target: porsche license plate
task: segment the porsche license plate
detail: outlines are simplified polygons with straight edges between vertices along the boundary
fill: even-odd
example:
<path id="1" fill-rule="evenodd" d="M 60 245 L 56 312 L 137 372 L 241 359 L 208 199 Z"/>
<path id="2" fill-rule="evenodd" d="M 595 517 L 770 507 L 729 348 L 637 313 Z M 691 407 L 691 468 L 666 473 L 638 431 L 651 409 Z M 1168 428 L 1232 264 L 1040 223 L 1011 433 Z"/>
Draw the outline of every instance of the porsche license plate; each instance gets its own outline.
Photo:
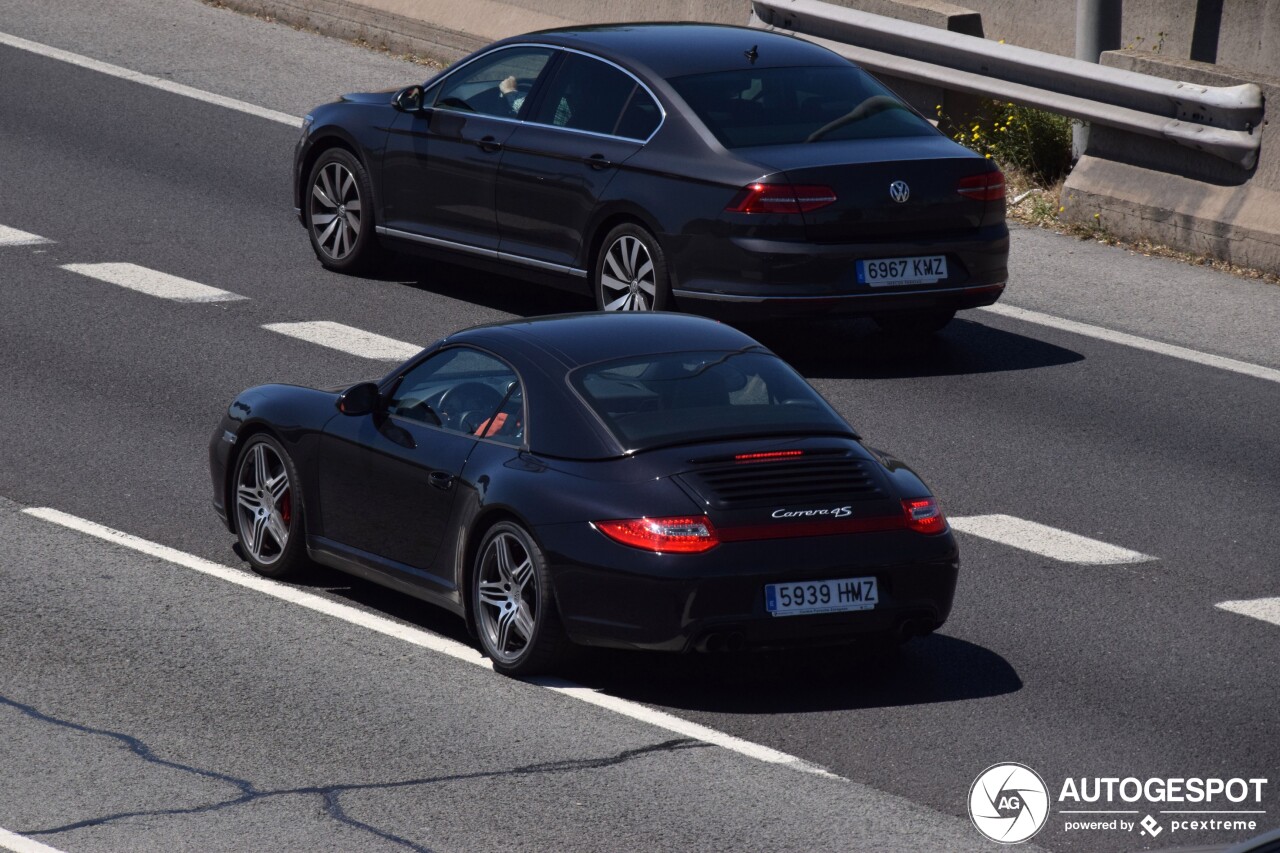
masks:
<path id="1" fill-rule="evenodd" d="M 913 257 L 857 261 L 856 272 L 858 283 L 875 287 L 935 283 L 947 277 L 947 265 L 945 256 L 921 256 Z"/>
<path id="2" fill-rule="evenodd" d="M 864 610 L 873 609 L 878 603 L 878 591 L 876 577 L 862 577 L 835 580 L 805 581 L 765 585 L 766 609 L 772 616 L 788 616 Z"/>

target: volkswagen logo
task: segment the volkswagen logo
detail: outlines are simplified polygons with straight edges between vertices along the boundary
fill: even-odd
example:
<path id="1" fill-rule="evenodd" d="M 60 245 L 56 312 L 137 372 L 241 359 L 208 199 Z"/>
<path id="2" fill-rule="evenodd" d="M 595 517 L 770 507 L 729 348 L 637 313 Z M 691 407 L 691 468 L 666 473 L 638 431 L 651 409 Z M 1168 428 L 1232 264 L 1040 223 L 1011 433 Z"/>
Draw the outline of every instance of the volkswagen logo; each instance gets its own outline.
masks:
<path id="1" fill-rule="evenodd" d="M 904 203 L 909 199 L 910 193 L 910 189 L 906 182 L 900 180 L 896 180 L 890 184 L 889 191 L 890 195 L 893 200 L 898 203 Z"/>

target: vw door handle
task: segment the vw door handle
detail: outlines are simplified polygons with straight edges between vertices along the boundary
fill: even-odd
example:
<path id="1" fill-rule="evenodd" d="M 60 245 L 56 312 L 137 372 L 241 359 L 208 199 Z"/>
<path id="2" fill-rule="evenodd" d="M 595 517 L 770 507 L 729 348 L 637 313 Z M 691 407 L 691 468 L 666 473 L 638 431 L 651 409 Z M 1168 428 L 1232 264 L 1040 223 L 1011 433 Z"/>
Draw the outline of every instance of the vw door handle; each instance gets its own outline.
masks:
<path id="1" fill-rule="evenodd" d="M 595 154 L 588 157 L 584 158 L 584 162 L 592 168 L 598 170 L 613 166 L 612 162 L 607 159 L 601 154 Z"/>
<path id="2" fill-rule="evenodd" d="M 485 152 L 492 153 L 501 150 L 503 146 L 494 136 L 487 136 L 478 141 L 477 145 Z"/>
<path id="3" fill-rule="evenodd" d="M 428 479 L 431 485 L 442 490 L 446 490 L 450 489 L 454 480 L 454 476 L 445 472 L 436 471 L 430 473 Z"/>

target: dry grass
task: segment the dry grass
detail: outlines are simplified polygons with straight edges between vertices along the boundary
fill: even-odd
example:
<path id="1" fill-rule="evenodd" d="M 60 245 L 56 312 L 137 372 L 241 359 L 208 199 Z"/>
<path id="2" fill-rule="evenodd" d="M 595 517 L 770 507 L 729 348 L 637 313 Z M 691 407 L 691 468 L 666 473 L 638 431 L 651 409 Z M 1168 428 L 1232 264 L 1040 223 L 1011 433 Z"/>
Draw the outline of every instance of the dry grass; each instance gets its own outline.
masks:
<path id="1" fill-rule="evenodd" d="M 1007 215 L 1009 220 L 1033 227 L 1048 229 L 1083 240 L 1089 240 L 1105 245 L 1116 246 L 1146 257 L 1157 257 L 1175 260 L 1191 265 L 1207 267 L 1236 276 L 1280 285 L 1280 276 L 1274 273 L 1246 267 L 1227 261 L 1144 240 L 1127 240 L 1110 233 L 1101 222 L 1090 224 L 1071 223 L 1061 219 L 1064 178 L 1049 187 L 1038 186 L 1016 170 L 1010 169 L 1005 171 L 1007 190 Z"/>

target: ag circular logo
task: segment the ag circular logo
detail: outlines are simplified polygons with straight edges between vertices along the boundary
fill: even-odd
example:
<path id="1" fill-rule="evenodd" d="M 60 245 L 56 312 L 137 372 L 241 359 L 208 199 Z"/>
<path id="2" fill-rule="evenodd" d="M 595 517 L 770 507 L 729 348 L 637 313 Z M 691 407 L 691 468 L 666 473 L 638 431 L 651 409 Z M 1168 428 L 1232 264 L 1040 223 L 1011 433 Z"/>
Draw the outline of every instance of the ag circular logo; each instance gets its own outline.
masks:
<path id="1" fill-rule="evenodd" d="M 986 837 L 999 843 L 1012 844 L 1024 842 L 1036 834 L 1046 823 L 1049 811 L 1049 795 L 1044 781 L 1035 771 L 1024 765 L 1016 763 L 1000 763 L 989 767 L 976 778 L 969 792 L 969 813 L 974 826 Z"/>

